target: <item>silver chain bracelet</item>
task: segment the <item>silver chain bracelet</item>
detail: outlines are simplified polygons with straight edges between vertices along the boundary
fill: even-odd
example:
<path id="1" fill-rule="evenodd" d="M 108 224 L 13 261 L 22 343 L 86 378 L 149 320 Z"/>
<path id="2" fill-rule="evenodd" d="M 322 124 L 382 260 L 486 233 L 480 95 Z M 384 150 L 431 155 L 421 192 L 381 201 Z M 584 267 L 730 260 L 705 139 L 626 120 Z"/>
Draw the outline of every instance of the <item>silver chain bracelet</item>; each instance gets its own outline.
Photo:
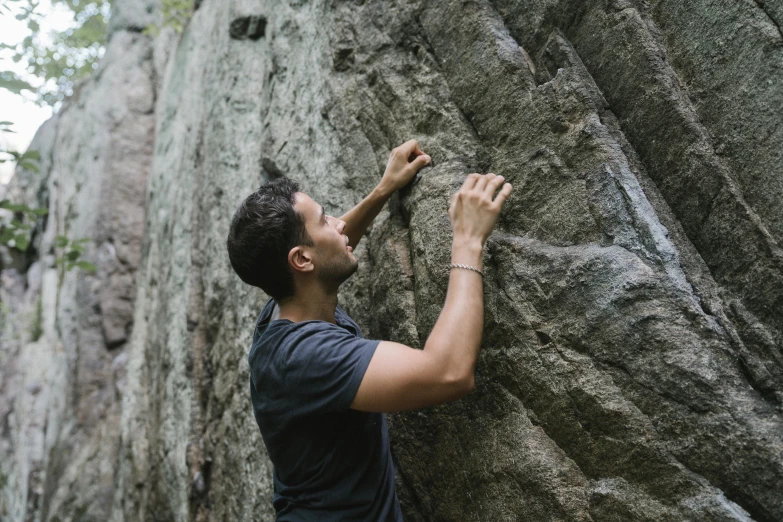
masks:
<path id="1" fill-rule="evenodd" d="M 455 263 L 450 265 L 450 268 L 461 268 L 470 270 L 474 271 L 478 273 L 482 276 L 483 279 L 484 275 L 482 271 L 476 268 L 469 265 Z"/>

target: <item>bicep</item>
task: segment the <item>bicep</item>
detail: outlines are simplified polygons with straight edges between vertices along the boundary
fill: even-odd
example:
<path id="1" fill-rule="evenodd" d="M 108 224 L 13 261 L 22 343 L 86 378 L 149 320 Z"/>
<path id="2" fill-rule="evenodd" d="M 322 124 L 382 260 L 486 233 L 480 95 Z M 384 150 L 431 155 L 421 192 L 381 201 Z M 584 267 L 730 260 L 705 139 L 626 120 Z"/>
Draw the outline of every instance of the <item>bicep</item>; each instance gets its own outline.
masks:
<path id="1" fill-rule="evenodd" d="M 457 399 L 469 392 L 471 387 L 464 378 L 449 374 L 444 368 L 444 364 L 428 352 L 412 348 L 402 344 L 382 340 L 378 345 L 369 364 L 350 408 L 358 410 L 377 412 L 390 412 L 416 409 L 452 401 Z"/>

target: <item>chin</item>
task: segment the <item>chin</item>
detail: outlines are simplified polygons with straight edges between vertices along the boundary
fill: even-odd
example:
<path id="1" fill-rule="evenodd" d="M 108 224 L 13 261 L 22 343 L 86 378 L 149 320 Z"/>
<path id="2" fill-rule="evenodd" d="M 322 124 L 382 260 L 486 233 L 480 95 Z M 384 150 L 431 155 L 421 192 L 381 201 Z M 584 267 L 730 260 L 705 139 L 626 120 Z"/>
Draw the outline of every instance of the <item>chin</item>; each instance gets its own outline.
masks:
<path id="1" fill-rule="evenodd" d="M 359 262 L 354 258 L 352 263 L 351 264 L 351 269 L 348 276 L 349 277 L 358 270 Z"/>

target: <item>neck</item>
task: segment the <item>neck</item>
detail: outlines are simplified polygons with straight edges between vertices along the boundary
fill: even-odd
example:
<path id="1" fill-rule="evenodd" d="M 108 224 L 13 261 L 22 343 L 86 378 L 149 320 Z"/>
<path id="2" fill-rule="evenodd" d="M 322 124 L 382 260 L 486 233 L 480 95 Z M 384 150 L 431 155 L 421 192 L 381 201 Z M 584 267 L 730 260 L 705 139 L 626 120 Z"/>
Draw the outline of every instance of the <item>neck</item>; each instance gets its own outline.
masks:
<path id="1" fill-rule="evenodd" d="M 336 324 L 335 315 L 335 309 L 338 303 L 338 299 L 336 291 L 332 293 L 316 288 L 311 288 L 306 291 L 301 291 L 280 303 L 278 303 L 280 319 L 287 319 L 293 322 L 300 322 L 310 320 L 319 320 L 329 322 Z"/>

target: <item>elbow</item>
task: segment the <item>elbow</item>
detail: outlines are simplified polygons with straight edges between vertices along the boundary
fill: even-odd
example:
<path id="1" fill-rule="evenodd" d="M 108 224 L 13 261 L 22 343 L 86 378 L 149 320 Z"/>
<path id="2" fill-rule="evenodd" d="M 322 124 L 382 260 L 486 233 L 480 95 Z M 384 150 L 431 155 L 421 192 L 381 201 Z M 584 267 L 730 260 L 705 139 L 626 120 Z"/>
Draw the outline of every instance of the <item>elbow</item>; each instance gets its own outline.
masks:
<path id="1" fill-rule="evenodd" d="M 467 395 L 472 392 L 475 387 L 475 377 L 472 372 L 462 377 L 454 383 L 454 388 L 455 400 L 463 397 Z"/>
<path id="2" fill-rule="evenodd" d="M 473 391 L 475 387 L 475 375 L 471 372 L 464 380 L 463 387 L 464 395 L 466 395 Z"/>
<path id="3" fill-rule="evenodd" d="M 459 399 L 469 394 L 475 387 L 475 375 L 473 365 L 453 368 L 449 371 L 441 373 L 438 381 L 441 387 L 442 392 L 449 401 Z"/>

